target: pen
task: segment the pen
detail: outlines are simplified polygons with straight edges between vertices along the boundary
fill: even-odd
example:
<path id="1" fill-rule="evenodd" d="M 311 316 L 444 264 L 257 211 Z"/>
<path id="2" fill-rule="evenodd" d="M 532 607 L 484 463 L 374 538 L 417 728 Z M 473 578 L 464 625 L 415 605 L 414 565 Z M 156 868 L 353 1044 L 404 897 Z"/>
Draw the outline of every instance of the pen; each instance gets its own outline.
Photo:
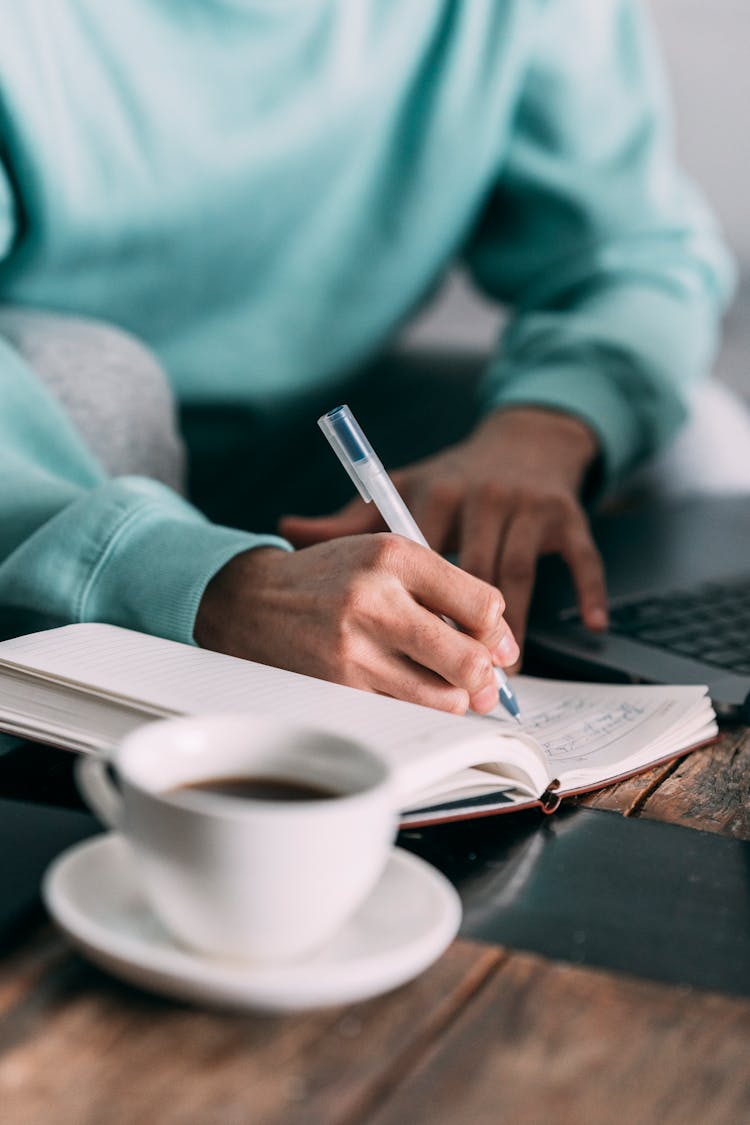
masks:
<path id="1" fill-rule="evenodd" d="M 430 549 L 426 540 L 348 406 L 342 405 L 318 418 L 318 424 L 366 503 L 374 502 L 384 521 L 390 530 Z M 507 677 L 501 668 L 495 667 L 500 700 L 508 713 L 520 723 L 520 709 Z M 457 628 L 454 622 L 445 617 L 447 622 Z"/>

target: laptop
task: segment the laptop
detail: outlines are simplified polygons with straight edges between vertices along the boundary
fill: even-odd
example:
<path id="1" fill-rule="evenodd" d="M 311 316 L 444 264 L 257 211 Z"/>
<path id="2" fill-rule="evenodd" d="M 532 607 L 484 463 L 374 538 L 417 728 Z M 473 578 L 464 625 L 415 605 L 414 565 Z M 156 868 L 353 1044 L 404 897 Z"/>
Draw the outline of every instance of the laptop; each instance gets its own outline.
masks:
<path id="1" fill-rule="evenodd" d="M 561 559 L 544 559 L 540 565 L 528 637 L 528 663 L 587 677 L 659 683 L 707 683 L 717 714 L 750 722 L 750 495 L 727 497 L 706 497 L 650 509 L 608 515 L 594 520 L 594 535 L 606 564 L 611 620 L 609 633 L 598 636 L 587 631 L 580 622 L 570 577 Z"/>

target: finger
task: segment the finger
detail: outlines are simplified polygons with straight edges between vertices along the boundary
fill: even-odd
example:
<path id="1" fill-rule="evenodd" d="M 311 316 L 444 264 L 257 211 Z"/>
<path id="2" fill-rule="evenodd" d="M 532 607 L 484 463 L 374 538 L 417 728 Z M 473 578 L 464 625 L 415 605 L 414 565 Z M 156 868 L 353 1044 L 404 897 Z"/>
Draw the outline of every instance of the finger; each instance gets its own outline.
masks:
<path id="1" fill-rule="evenodd" d="M 507 631 L 507 624 L 503 616 L 505 605 L 503 597 L 497 587 L 484 582 L 449 562 L 433 551 L 395 536 L 389 542 L 382 545 L 385 555 L 384 565 L 393 571 L 416 601 L 437 615 L 448 617 L 462 629 L 490 649 L 496 648 Z"/>
<path id="2" fill-rule="evenodd" d="M 495 585 L 497 580 L 498 561 L 512 516 L 509 508 L 503 509 L 499 502 L 501 497 L 483 492 L 476 492 L 467 499 L 461 531 L 461 542 L 458 563 L 460 567 L 486 582 Z M 490 645 L 495 663 L 502 667 L 514 667 L 520 658 L 519 646 L 509 626 L 496 645 Z"/>
<path id="3" fill-rule="evenodd" d="M 431 486 L 415 490 L 414 495 L 410 497 L 410 508 L 415 519 L 431 547 L 437 552 L 445 551 L 455 538 L 461 501 L 461 491 L 459 487 L 446 482 L 437 482 Z"/>
<path id="4" fill-rule="evenodd" d="M 389 632 L 398 648 L 417 665 L 434 673 L 443 680 L 465 692 L 473 710 L 484 714 L 498 705 L 498 689 L 490 650 L 478 640 L 460 632 L 425 608 L 413 602 L 408 606 L 404 605 L 390 624 Z"/>
<path id="5" fill-rule="evenodd" d="M 503 509 L 500 496 L 494 496 L 482 490 L 471 491 L 466 499 L 461 516 L 458 566 L 486 582 L 495 584 L 497 572 L 497 562 L 512 512 L 507 508 Z"/>
<path id="6" fill-rule="evenodd" d="M 469 706 L 469 695 L 465 690 L 450 683 L 431 670 L 413 661 L 400 650 L 392 629 L 385 618 L 381 618 L 377 629 L 370 631 L 369 635 L 360 634 L 356 644 L 349 652 L 343 663 L 334 663 L 325 668 L 316 668 L 316 674 L 326 679 L 360 689 L 459 714 L 465 714 Z M 415 603 L 402 591 L 403 597 L 414 607 Z"/>
<path id="7" fill-rule="evenodd" d="M 430 670 L 415 663 L 406 656 L 395 653 L 381 660 L 376 667 L 371 670 L 369 678 L 369 689 L 377 693 L 460 715 L 465 714 L 469 707 L 469 696 L 466 691 L 451 684 Z"/>
<path id="8" fill-rule="evenodd" d="M 301 548 L 332 539 L 350 535 L 381 531 L 386 528 L 374 504 L 366 504 L 357 497 L 338 512 L 323 517 L 304 517 L 291 515 L 283 516 L 279 522 L 279 533 L 297 547 Z"/>
<path id="9" fill-rule="evenodd" d="M 497 582 L 502 586 L 507 602 L 506 617 L 519 646 L 523 648 L 529 607 L 535 579 L 537 562 L 543 533 L 541 521 L 533 515 L 519 514 L 511 522 L 508 528 L 498 566 Z"/>
<path id="10" fill-rule="evenodd" d="M 583 623 L 591 630 L 600 632 L 608 627 L 608 601 L 605 571 L 603 561 L 590 533 L 585 516 L 582 515 L 580 520 L 566 528 L 561 546 L 561 553 L 569 568 L 574 582 L 580 612 Z"/>

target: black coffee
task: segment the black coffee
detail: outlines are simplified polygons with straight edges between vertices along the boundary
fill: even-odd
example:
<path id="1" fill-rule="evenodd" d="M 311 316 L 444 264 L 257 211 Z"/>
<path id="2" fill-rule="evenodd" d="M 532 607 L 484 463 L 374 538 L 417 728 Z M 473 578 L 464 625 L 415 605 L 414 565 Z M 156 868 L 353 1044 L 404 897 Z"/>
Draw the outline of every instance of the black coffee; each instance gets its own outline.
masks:
<path id="1" fill-rule="evenodd" d="M 275 802 L 304 802 L 335 798 L 343 795 L 341 791 L 315 783 L 268 776 L 230 776 L 203 779 L 175 787 L 169 792 L 176 794 L 189 793 L 204 793 L 241 799 L 248 799 Z"/>

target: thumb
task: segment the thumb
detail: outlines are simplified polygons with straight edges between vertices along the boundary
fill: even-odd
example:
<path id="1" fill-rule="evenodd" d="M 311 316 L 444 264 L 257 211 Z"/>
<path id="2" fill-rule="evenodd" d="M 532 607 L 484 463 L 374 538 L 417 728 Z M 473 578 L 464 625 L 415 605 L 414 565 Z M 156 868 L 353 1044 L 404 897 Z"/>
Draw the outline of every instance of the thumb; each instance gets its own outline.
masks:
<path id="1" fill-rule="evenodd" d="M 279 532 L 296 547 L 300 548 L 328 540 L 345 536 L 373 532 L 384 529 L 384 524 L 375 506 L 356 499 L 337 512 L 330 515 L 319 517 L 306 517 L 291 515 L 283 516 L 279 522 Z"/>

